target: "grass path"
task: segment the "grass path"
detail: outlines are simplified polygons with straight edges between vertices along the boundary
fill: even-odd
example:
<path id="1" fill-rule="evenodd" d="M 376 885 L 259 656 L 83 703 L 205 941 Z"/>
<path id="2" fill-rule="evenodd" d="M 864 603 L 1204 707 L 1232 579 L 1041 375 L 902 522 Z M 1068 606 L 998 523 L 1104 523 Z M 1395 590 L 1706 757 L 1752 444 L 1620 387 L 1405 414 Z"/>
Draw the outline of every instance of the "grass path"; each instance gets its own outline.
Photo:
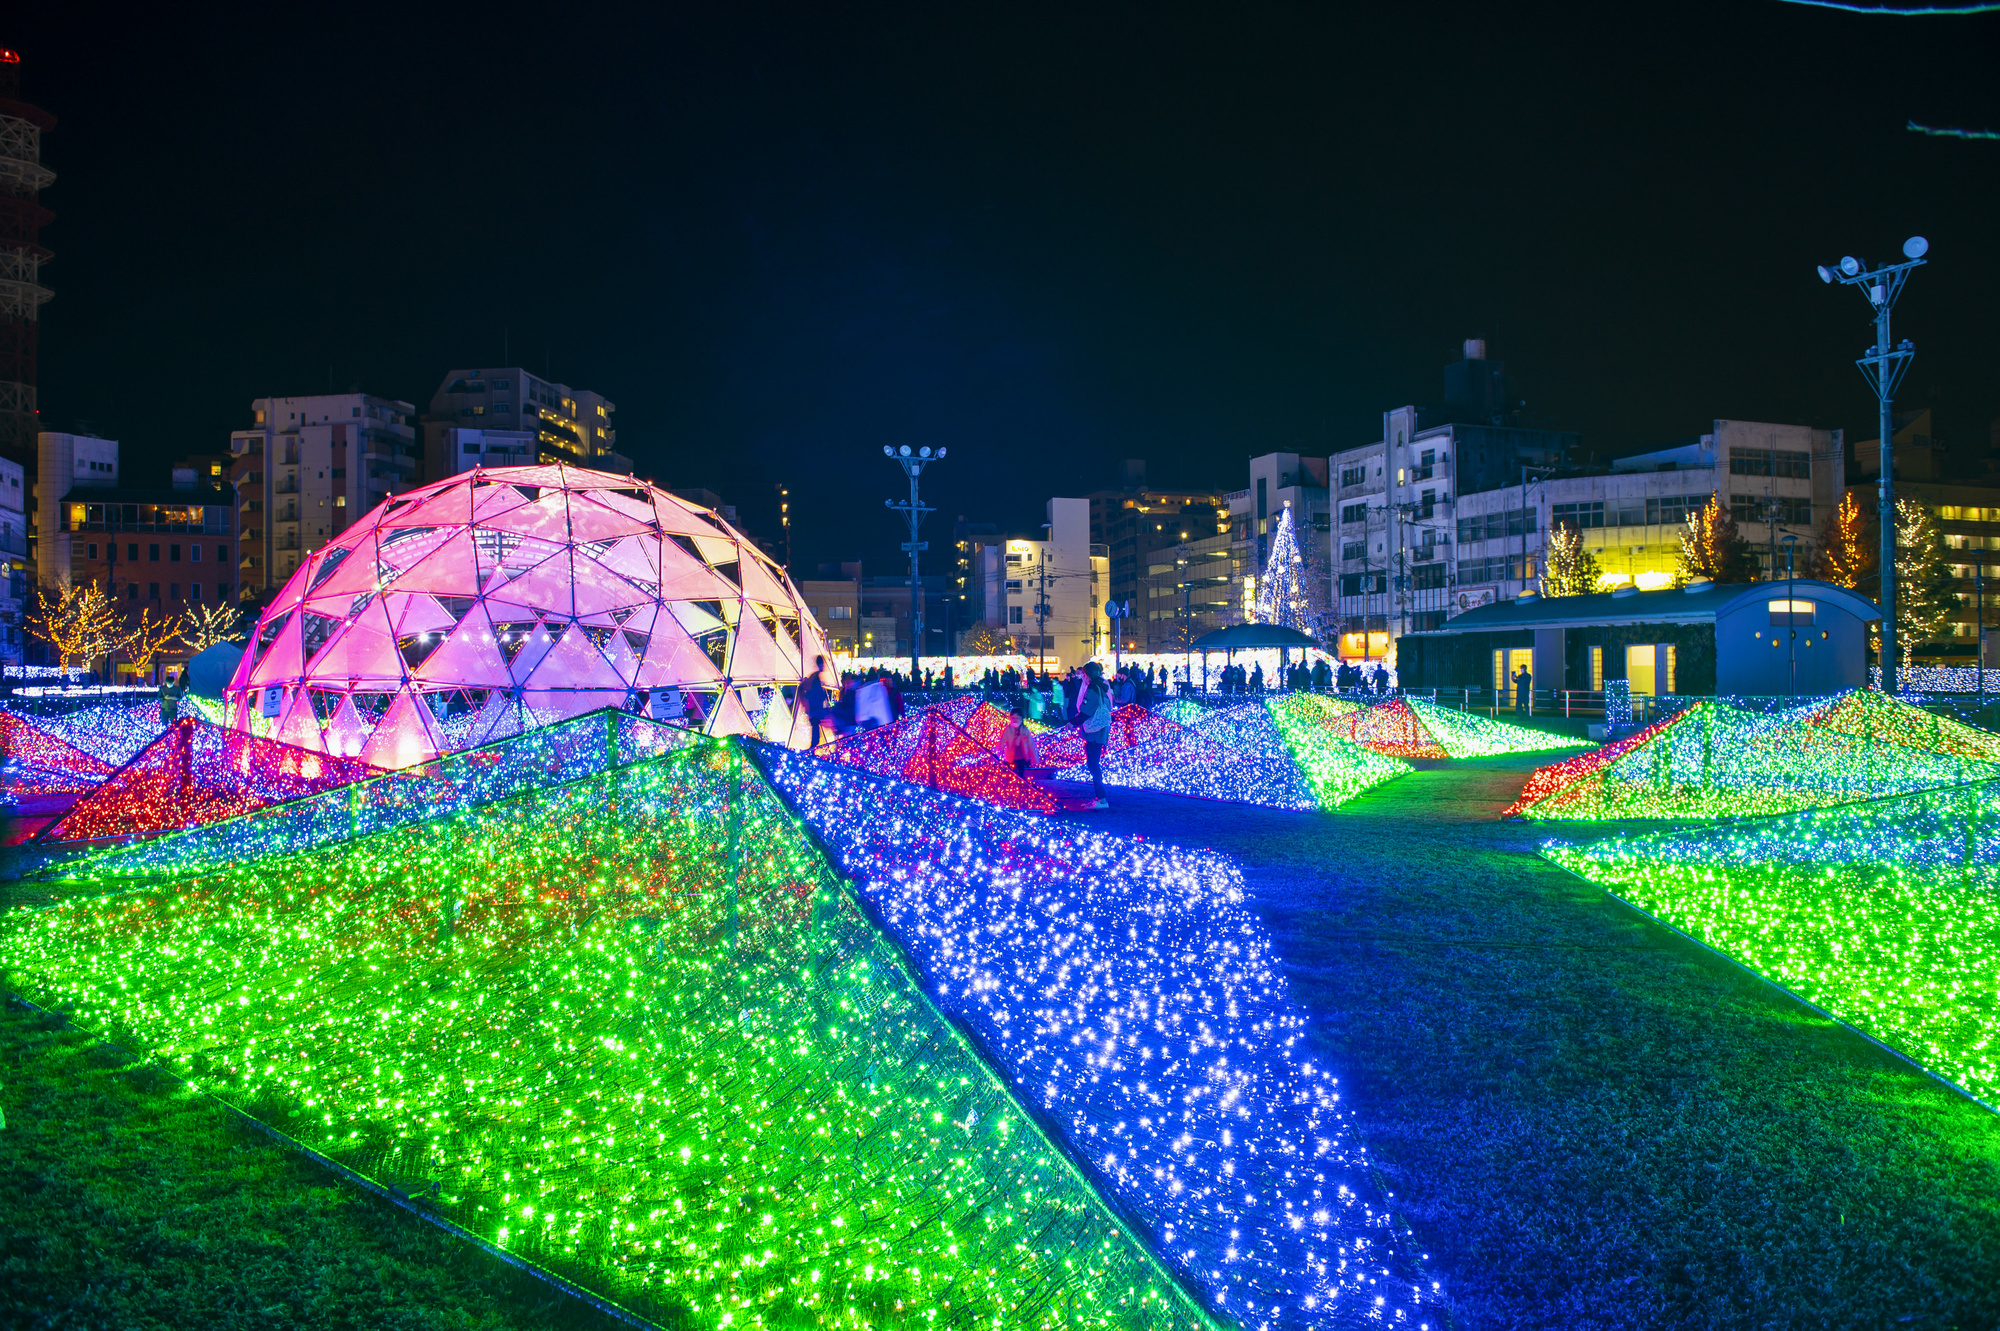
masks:
<path id="1" fill-rule="evenodd" d="M 1110 829 L 1220 849 L 1237 856 L 1329 1063 L 1342 1072 L 1381 1174 L 1445 1284 L 1459 1331 L 1507 1327 L 1993 1327 L 2000 1322 L 2000 1120 L 1533 854 L 1551 829 L 1496 822 L 1537 759 L 1515 756 L 1435 765 L 1371 790 L 1333 815 L 1284 813 L 1132 794 L 1095 820 Z"/>

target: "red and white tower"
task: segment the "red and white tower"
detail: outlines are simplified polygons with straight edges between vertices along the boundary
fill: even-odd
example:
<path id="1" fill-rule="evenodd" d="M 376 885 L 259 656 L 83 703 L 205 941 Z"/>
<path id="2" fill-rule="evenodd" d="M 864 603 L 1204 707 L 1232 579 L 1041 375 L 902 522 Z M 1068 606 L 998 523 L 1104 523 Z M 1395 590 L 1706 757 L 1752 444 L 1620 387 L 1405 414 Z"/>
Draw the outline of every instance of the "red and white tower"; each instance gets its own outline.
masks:
<path id="1" fill-rule="evenodd" d="M 54 215 L 40 205 L 39 192 L 54 180 L 54 173 L 41 164 L 41 135 L 55 125 L 54 116 L 19 99 L 20 56 L 16 51 L 0 47 L 0 455 L 19 462 L 34 473 L 39 425 L 36 396 L 38 310 L 53 294 L 40 283 L 40 267 L 53 256 L 39 244 L 39 231 Z"/>

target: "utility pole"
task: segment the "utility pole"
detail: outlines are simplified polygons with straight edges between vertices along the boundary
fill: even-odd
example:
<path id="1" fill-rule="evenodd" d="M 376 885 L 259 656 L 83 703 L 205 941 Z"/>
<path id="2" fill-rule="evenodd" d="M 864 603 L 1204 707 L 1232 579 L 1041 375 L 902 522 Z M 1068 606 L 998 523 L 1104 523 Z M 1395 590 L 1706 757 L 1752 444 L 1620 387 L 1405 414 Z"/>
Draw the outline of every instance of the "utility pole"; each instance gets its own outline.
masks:
<path id="1" fill-rule="evenodd" d="M 1786 621 L 1788 632 L 1788 662 L 1790 682 L 1790 696 L 1795 700 L 1797 696 L 1796 680 L 1797 604 L 1794 598 L 1794 560 L 1797 536 L 1788 532 L 1784 538 L 1787 558 L 1787 578 Z"/>
<path id="2" fill-rule="evenodd" d="M 1880 541 L 1879 566 L 1879 603 L 1882 617 L 1881 650 L 1882 687 L 1891 696 L 1897 692 L 1895 596 L 1896 519 L 1893 485 L 1893 442 L 1892 405 L 1894 394 L 1913 357 L 1915 348 L 1910 340 L 1891 346 L 1891 311 L 1911 271 L 1924 263 L 1929 244 L 1922 236 L 1912 236 L 1903 245 L 1904 262 L 1869 270 L 1865 262 L 1852 256 L 1843 257 L 1835 270 L 1822 265 L 1816 269 L 1823 282 L 1859 287 L 1875 311 L 1876 341 L 1856 363 L 1878 398 L 1880 432 L 1878 518 Z"/>
<path id="3" fill-rule="evenodd" d="M 784 553 L 783 566 L 788 576 L 791 570 L 792 554 L 792 537 L 789 507 L 789 488 L 781 484 L 777 487 L 780 500 L 780 519 Z"/>
<path id="4" fill-rule="evenodd" d="M 1046 599 L 1048 578 L 1047 573 L 1048 548 L 1044 545 L 1038 561 L 1038 590 L 1036 602 L 1038 671 L 1046 672 L 1046 624 L 1049 607 Z"/>
<path id="5" fill-rule="evenodd" d="M 924 447 L 914 452 L 907 444 L 899 448 L 884 445 L 884 454 L 898 462 L 908 476 L 911 495 L 907 504 L 885 499 L 885 506 L 904 514 L 908 522 L 910 537 L 901 547 L 909 554 L 912 604 L 911 672 L 913 681 L 921 678 L 920 663 L 924 630 L 922 589 L 920 580 L 919 555 L 928 545 L 917 538 L 924 516 L 935 510 L 922 504 L 919 495 L 919 477 L 927 465 L 944 457 L 947 449 Z"/>

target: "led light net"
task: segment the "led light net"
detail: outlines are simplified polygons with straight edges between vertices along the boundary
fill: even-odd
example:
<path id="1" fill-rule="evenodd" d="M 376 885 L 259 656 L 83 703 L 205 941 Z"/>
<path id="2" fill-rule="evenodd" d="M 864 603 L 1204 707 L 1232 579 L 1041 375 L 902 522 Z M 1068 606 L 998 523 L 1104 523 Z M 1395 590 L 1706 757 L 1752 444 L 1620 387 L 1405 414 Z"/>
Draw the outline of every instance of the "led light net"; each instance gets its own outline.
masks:
<path id="1" fill-rule="evenodd" d="M 43 842 L 135 836 L 188 828 L 232 817 L 264 806 L 302 798 L 380 773 L 359 760 L 339 758 L 230 730 L 194 717 L 177 722 L 36 837 Z"/>
<path id="2" fill-rule="evenodd" d="M 397 768 L 590 711 L 642 699 L 649 714 L 665 720 L 691 716 L 707 734 L 756 734 L 802 745 L 810 742 L 806 719 L 795 710 L 796 687 L 815 656 L 827 652 L 818 628 L 784 573 L 717 515 L 631 478 L 563 466 L 477 469 L 389 499 L 301 566 L 264 613 L 226 695 L 232 725 L 301 746 Z"/>
<path id="3" fill-rule="evenodd" d="M 924 708 L 886 726 L 860 732 L 822 746 L 815 752 L 829 761 L 943 791 L 972 797 L 998 806 L 1052 813 L 1061 807 L 1057 798 L 1002 760 L 994 748 L 1007 717 L 991 706 L 969 698 Z"/>
<path id="4" fill-rule="evenodd" d="M 2000 776 L 2000 765 L 1948 753 L 1931 753 L 1814 723 L 1823 705 L 1817 702 L 1772 715 L 1703 700 L 1605 763 L 1578 762 L 1576 779 L 1517 809 L 1526 819 L 1700 818 L 1767 815 L 1889 796 Z"/>
<path id="5" fill-rule="evenodd" d="M 1931 753 L 1973 758 L 1989 762 L 2000 762 L 2000 735 L 1923 709 L 1876 691 L 1857 689 L 1842 693 L 1806 710 L 1800 718 L 1802 723 Z"/>
<path id="6" fill-rule="evenodd" d="M 1173 734 L 1179 727 L 1177 722 L 1150 712 L 1139 704 L 1128 704 L 1113 710 L 1105 740 L 1105 755 L 1109 756 Z M 1070 722 L 1036 739 L 1037 756 L 1043 765 L 1059 768 L 1070 768 L 1086 763 L 1086 743 L 1081 725 Z"/>
<path id="7" fill-rule="evenodd" d="M 270 855 L 299 853 L 465 811 L 545 787 L 569 783 L 666 754 L 699 742 L 690 732 L 606 709 L 484 746 L 224 820 L 54 866 L 43 877 L 122 880 L 194 875 Z"/>
<path id="8" fill-rule="evenodd" d="M 1383 1215 L 1368 1204 L 1359 1147 L 1328 1071 L 1312 1059 L 1270 940 L 1244 902 L 1240 873 L 1222 856 L 1128 841 L 932 794 L 909 798 L 866 775 L 765 747 L 759 754 L 774 782 L 812 827 L 866 902 L 916 961 L 939 1005 L 968 1027 L 1022 1097 L 1055 1124 L 1094 1177 L 1126 1208 L 1155 1250 L 1240 1325 L 1269 1328 L 1374 1323 L 1415 1326 L 1420 1284 Z"/>
<path id="9" fill-rule="evenodd" d="M 68 712 L 31 718 L 34 725 L 82 752 L 115 767 L 128 761 L 159 736 L 163 728 L 158 701 L 149 700 L 141 703 L 109 703 Z"/>
<path id="10" fill-rule="evenodd" d="M 50 732 L 39 723 L 10 712 L 0 711 L 0 753 L 4 753 L 5 782 L 9 793 L 26 795 L 80 794 L 89 791 L 113 771 L 116 765 L 94 756 Z"/>
<path id="11" fill-rule="evenodd" d="M 1408 764 L 1360 746 L 1338 732 L 1338 703 L 1305 695 L 1289 695 L 1205 710 L 1189 722 L 1196 734 L 1274 768 L 1290 768 L 1290 780 L 1303 784 L 1304 798 L 1277 807 L 1331 809 L 1374 786 L 1411 771 Z"/>
<path id="12" fill-rule="evenodd" d="M 2000 1106 L 2000 828 L 2000 784 L 1987 782 L 1731 825 L 1609 839 L 1585 845 L 1551 842 L 1542 849 L 1547 857 L 1776 982 L 1993 1106 Z"/>
<path id="13" fill-rule="evenodd" d="M 1555 749 L 1589 747 L 1585 741 L 1443 707 L 1428 699 L 1412 698 L 1404 701 L 1420 724 L 1433 736 L 1449 757 L 1459 759 Z"/>
<path id="14" fill-rule="evenodd" d="M 736 1326 L 1197 1328 L 1206 1320 L 933 1007 L 734 746 L 707 741 L 667 758 L 316 853 L 272 858 L 155 887 L 0 917 L 0 960 L 41 1001 L 148 1054 L 341 1165 L 430 1204 L 470 1232 L 669 1325 Z"/>

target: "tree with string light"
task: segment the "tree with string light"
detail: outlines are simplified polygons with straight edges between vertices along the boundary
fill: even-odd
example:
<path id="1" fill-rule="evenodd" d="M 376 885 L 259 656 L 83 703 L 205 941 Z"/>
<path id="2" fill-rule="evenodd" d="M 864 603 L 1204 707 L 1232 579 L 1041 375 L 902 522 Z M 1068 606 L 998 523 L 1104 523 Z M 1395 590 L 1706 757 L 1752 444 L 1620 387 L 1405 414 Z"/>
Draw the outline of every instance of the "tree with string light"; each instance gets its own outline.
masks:
<path id="1" fill-rule="evenodd" d="M 36 589 L 36 603 L 28 617 L 29 631 L 53 648 L 62 667 L 68 669 L 73 661 L 83 666 L 114 649 L 119 617 L 100 586 L 92 583 L 80 586 L 58 587 L 41 586 Z"/>
<path id="2" fill-rule="evenodd" d="M 1700 510 L 1687 516 L 1685 528 L 1679 533 L 1680 546 L 1673 585 L 1680 586 L 1705 577 L 1719 584 L 1755 582 L 1755 568 L 1748 543 L 1741 535 L 1733 516 L 1719 501 L 1719 495 L 1713 493 L 1708 503 Z"/>
<path id="3" fill-rule="evenodd" d="M 1858 589 L 1864 580 L 1873 575 L 1875 563 L 1869 529 L 1869 519 L 1852 492 L 1844 492 L 1840 505 L 1823 521 L 1817 537 L 1813 571 L 1818 578 L 1849 589 Z"/>
<path id="4" fill-rule="evenodd" d="M 1930 512 L 1913 499 L 1897 498 L 1896 625 L 1902 665 L 1910 665 L 1918 644 L 1935 640 L 1949 622 L 1958 602 L 1945 560 L 1941 535 Z"/>
<path id="5" fill-rule="evenodd" d="M 1558 523 L 1551 529 L 1544 558 L 1541 579 L 1542 596 L 1550 598 L 1584 594 L 1597 591 L 1602 574 L 1595 555 L 1584 547 L 1581 530 L 1567 521 Z"/>

